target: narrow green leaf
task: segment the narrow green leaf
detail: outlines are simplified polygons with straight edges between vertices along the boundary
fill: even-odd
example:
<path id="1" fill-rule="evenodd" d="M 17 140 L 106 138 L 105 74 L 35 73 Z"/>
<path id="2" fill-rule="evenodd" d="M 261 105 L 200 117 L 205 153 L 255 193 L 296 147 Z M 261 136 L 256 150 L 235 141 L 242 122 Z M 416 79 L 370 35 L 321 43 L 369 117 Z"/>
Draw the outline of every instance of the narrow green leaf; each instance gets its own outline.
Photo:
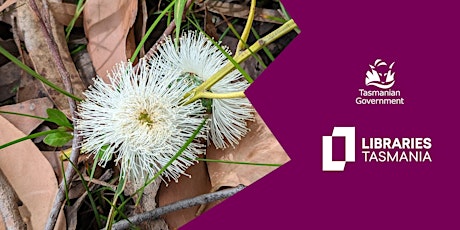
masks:
<path id="1" fill-rule="evenodd" d="M 58 130 L 48 130 L 46 131 L 40 132 L 32 134 L 29 135 L 12 141 L 4 144 L 0 146 L 0 149 L 2 149 L 12 145 L 26 140 L 35 138 L 37 137 L 46 135 L 58 132 L 61 132 Z"/>
<path id="2" fill-rule="evenodd" d="M 147 39 L 154 30 L 166 13 L 171 9 L 172 9 L 173 5 L 177 0 L 175 0 L 169 4 L 160 14 L 155 20 L 148 30 L 142 38 L 135 51 L 130 59 L 131 62 L 135 62 L 134 61 L 147 40 Z"/>
<path id="3" fill-rule="evenodd" d="M 51 121 L 47 118 L 41 117 L 28 114 L 20 113 L 13 112 L 7 111 L 1 111 L 0 109 L 0 114 L 8 114 L 21 116 L 33 118 L 42 120 L 47 121 Z"/>
<path id="4" fill-rule="evenodd" d="M 93 212 L 99 229 L 100 228 L 102 227 L 102 223 L 100 219 L 100 215 L 101 216 L 98 209 L 92 193 L 88 186 L 87 182 L 86 181 L 81 173 L 74 163 L 68 158 L 67 159 L 78 175 L 79 176 L 83 186 L 87 193 L 92 209 Z"/>
<path id="5" fill-rule="evenodd" d="M 198 23 L 193 21 L 191 18 L 188 18 L 190 22 L 191 23 L 202 33 L 208 38 L 208 40 L 212 42 L 226 57 L 234 66 L 245 78 L 249 83 L 253 83 L 254 80 L 250 77 L 248 73 L 240 66 L 240 64 L 235 61 L 235 59 L 212 38 L 207 34 L 205 32 L 198 24 Z M 196 19 L 192 13 L 192 15 L 194 20 L 196 20 Z"/>
<path id="6" fill-rule="evenodd" d="M 100 160 L 107 149 L 108 147 L 108 145 L 104 145 L 98 152 L 95 156 L 94 158 L 93 165 L 92 169 L 90 173 L 90 180 L 92 180 L 95 172 L 96 170 L 97 164 L 98 166 L 99 158 Z"/>
<path id="7" fill-rule="evenodd" d="M 176 27 L 175 30 L 175 40 L 176 48 L 178 45 L 179 38 L 180 34 L 180 31 L 181 27 L 182 19 L 184 12 L 187 0 L 176 0 L 174 14 L 174 19 Z"/>
<path id="8" fill-rule="evenodd" d="M 84 0 L 79 0 L 76 7 L 76 11 L 73 17 L 69 23 L 66 29 L 65 28 L 66 34 L 66 40 L 69 41 L 70 33 L 74 27 L 77 20 L 82 13 L 85 5 L 86 5 L 86 1 L 83 5 Z"/>
<path id="9" fill-rule="evenodd" d="M 208 162 L 222 163 L 231 164 L 251 165 L 254 166 L 262 166 L 279 167 L 283 165 L 281 164 L 277 164 L 263 163 L 249 162 L 231 161 L 222 160 L 212 159 L 196 158 L 195 160 L 199 161 Z"/>
<path id="10" fill-rule="evenodd" d="M 39 80 L 44 84 L 54 89 L 60 93 L 69 97 L 77 101 L 82 101 L 82 99 L 64 90 L 57 86 L 53 83 L 49 81 L 44 77 L 39 74 L 23 63 L 18 59 L 1 46 L 0 47 L 0 53 L 10 60 L 19 67 L 32 76 Z"/>
<path id="11" fill-rule="evenodd" d="M 48 145 L 55 147 L 61 147 L 70 141 L 73 137 L 73 135 L 67 132 L 65 132 L 59 131 L 61 132 L 57 132 L 49 134 L 45 137 L 43 141 Z"/>
<path id="12" fill-rule="evenodd" d="M 48 119 L 50 121 L 60 126 L 68 127 L 69 128 L 73 129 L 73 127 L 72 125 L 64 113 L 57 109 L 47 109 Z"/>

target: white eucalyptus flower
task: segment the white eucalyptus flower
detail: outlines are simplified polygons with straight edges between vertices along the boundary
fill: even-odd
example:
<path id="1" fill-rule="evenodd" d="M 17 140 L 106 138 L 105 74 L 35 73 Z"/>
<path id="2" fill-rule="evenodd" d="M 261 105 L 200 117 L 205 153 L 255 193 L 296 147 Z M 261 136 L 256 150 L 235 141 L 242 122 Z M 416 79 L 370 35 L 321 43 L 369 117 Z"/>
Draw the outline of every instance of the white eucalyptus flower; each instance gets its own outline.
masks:
<path id="1" fill-rule="evenodd" d="M 159 46 L 157 54 L 153 58 L 152 67 L 165 74 L 171 71 L 179 71 L 182 77 L 191 79 L 197 86 L 212 76 L 229 62 L 223 53 L 210 41 L 202 34 L 198 32 L 190 31 L 185 33 L 180 37 L 177 48 L 170 37 L 166 38 L 165 42 Z M 230 145 L 234 147 L 245 134 L 249 131 L 247 127 L 246 120 L 254 120 L 254 112 L 250 103 L 247 98 L 234 98 L 230 99 L 212 99 L 212 113 L 210 123 L 210 130 L 209 137 L 217 148 L 225 148 Z M 221 80 L 211 87 L 210 91 L 214 93 L 226 93 L 237 92 L 246 90 L 249 85 L 239 71 L 237 70 L 231 72 Z M 232 53 L 227 47 L 223 47 L 227 53 Z"/>
<path id="2" fill-rule="evenodd" d="M 121 177 L 127 177 L 141 183 L 150 178 L 162 168 L 176 153 L 203 121 L 204 110 L 199 102 L 182 105 L 184 94 L 191 89 L 190 83 L 183 81 L 187 79 L 178 80 L 177 74 L 166 74 L 161 75 L 153 71 L 142 58 L 136 71 L 129 62 L 118 64 L 109 76 L 111 84 L 106 83 L 100 78 L 95 79 L 94 84 L 83 94 L 87 97 L 79 106 L 79 118 L 77 122 L 77 128 L 84 139 L 81 146 L 84 151 L 98 155 L 100 165 L 105 166 L 113 157 L 117 163 L 121 160 Z M 201 144 L 192 142 L 177 160 L 172 163 L 161 176 L 162 180 L 176 180 L 191 165 L 196 156 L 204 151 Z"/>

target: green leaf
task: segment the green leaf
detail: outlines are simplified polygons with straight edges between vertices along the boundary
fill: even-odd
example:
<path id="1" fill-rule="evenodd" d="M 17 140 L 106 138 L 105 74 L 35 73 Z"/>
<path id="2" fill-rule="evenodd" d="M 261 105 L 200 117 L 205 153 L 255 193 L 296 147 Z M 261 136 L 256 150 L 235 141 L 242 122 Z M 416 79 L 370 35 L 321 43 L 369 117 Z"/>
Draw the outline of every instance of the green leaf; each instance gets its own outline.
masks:
<path id="1" fill-rule="evenodd" d="M 39 74 L 23 63 L 13 55 L 1 46 L 0 47 L 0 53 L 10 60 L 19 67 L 29 74 L 35 78 L 39 80 L 44 84 L 54 89 L 60 93 L 69 97 L 77 101 L 82 101 L 82 99 L 68 92 L 49 81 L 44 77 Z"/>
<path id="2" fill-rule="evenodd" d="M 12 141 L 4 144 L 0 146 L 0 149 L 2 149 L 17 143 L 27 140 L 32 139 L 37 137 L 46 135 L 58 132 L 61 132 L 57 130 L 48 130 L 46 131 L 40 132 L 32 134 L 26 136 Z"/>
<path id="3" fill-rule="evenodd" d="M 44 139 L 44 142 L 48 145 L 55 147 L 61 147 L 73 139 L 73 135 L 67 132 L 55 132 L 57 133 L 52 133 L 47 135 Z"/>
<path id="4" fill-rule="evenodd" d="M 176 0 L 174 14 L 174 19 L 176 27 L 175 32 L 176 32 L 175 37 L 175 42 L 177 48 L 178 44 L 180 33 L 181 26 L 183 14 L 184 12 L 187 0 Z"/>
<path id="5" fill-rule="evenodd" d="M 57 109 L 47 109 L 47 112 L 49 121 L 50 121 L 60 126 L 68 127 L 69 128 L 73 129 L 73 127 L 72 125 L 64 113 Z"/>
<path id="6" fill-rule="evenodd" d="M 160 14 L 146 32 L 144 36 L 143 36 L 136 49 L 130 59 L 131 62 L 134 62 L 137 56 L 147 40 L 156 27 L 160 22 L 161 20 L 169 11 L 175 4 L 175 1 L 172 1 Z"/>

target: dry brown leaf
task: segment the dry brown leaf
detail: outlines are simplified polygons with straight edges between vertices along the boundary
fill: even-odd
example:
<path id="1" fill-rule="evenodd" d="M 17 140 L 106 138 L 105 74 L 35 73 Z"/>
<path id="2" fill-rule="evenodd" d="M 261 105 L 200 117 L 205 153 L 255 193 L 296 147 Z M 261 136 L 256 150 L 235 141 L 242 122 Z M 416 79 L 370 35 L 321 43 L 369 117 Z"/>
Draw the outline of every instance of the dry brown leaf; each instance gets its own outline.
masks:
<path id="1" fill-rule="evenodd" d="M 61 153 L 58 151 L 42 151 L 43 156 L 46 158 L 53 169 L 54 172 L 57 177 L 57 181 L 62 181 L 62 173 L 63 171 L 60 159 L 59 158 L 59 157 Z M 64 168 L 66 168 L 68 163 L 68 161 L 65 161 L 64 164 Z"/>
<path id="2" fill-rule="evenodd" d="M 27 114 L 42 117 L 47 117 L 46 109 L 53 107 L 53 103 L 47 98 L 37 98 L 39 99 L 34 99 L 23 102 L 18 104 L 8 105 L 0 107 L 0 110 L 3 111 L 13 112 Z M 35 129 L 44 121 L 39 119 L 22 116 L 17 115 L 5 114 L 0 114 L 5 118 L 22 132 L 27 135 L 31 133 Z"/>
<path id="3" fill-rule="evenodd" d="M 36 15 L 31 9 L 27 0 L 18 0 L 18 4 L 24 4 L 24 7 L 17 8 L 17 17 L 18 29 L 22 34 L 25 45 L 33 64 L 35 71 L 37 72 L 58 86 L 64 88 L 61 77 L 55 65 L 54 57 L 51 54 L 45 39 L 45 36 L 39 26 L 40 24 Z M 74 95 L 79 97 L 83 97 L 82 92 L 86 89 L 80 77 L 70 56 L 65 38 L 63 26 L 57 23 L 53 15 L 50 15 L 50 24 L 54 38 L 58 46 L 60 55 L 66 69 L 70 74 Z M 67 97 L 50 88 L 45 86 L 49 96 L 60 110 L 70 117 L 70 111 Z M 36 2 L 40 10 L 42 10 L 41 0 Z M 50 0 L 50 2 L 60 2 L 57 0 Z"/>
<path id="4" fill-rule="evenodd" d="M 201 162 L 187 169 L 186 173 L 193 176 L 189 178 L 185 176 L 181 176 L 178 183 L 172 182 L 166 187 L 163 182 L 160 188 L 158 202 L 160 207 L 180 200 L 196 197 L 196 196 L 208 193 L 211 189 L 211 185 L 209 180 L 209 176 L 207 172 L 206 164 Z M 164 218 L 170 229 L 176 229 L 195 218 L 199 208 L 200 207 L 196 206 L 190 208 L 181 210 L 165 215 Z"/>
<path id="5" fill-rule="evenodd" d="M 33 99 L 40 98 L 48 96 L 47 95 L 45 88 L 44 88 L 42 83 L 37 79 L 28 74 L 24 71 L 21 71 L 21 73 L 20 84 L 16 95 L 17 101 L 18 102 L 22 102 Z M 29 66 L 33 66 L 32 62 L 30 58 L 26 52 L 22 52 L 21 56 L 22 60 L 22 62 Z"/>
<path id="6" fill-rule="evenodd" d="M 127 60 L 126 45 L 127 37 L 129 30 L 132 26 L 136 17 L 138 1 L 110 0 L 95 0 L 87 2 L 83 12 L 84 16 L 83 23 L 88 42 L 87 50 L 90 55 L 97 73 L 103 79 L 108 83 L 107 72 L 111 70 L 116 63 Z"/>
<path id="7" fill-rule="evenodd" d="M 62 25 L 67 26 L 73 18 L 75 14 L 76 10 L 76 4 L 57 2 L 50 2 L 49 7 L 51 11 L 57 22 L 58 22 Z M 83 19 L 81 15 L 77 19 L 74 25 L 76 27 L 82 27 L 83 25 Z"/>
<path id="8" fill-rule="evenodd" d="M 0 46 L 2 47 L 9 52 L 14 56 L 17 57 L 19 53 L 16 45 L 14 41 L 15 40 L 10 39 L 4 40 L 1 38 L 0 39 Z M 2 66 L 9 62 L 11 61 L 3 55 L 0 55 L 0 66 Z M 0 16 L 0 21 L 2 21 L 2 19 Z M 0 31 L 0 33 L 5 33 L 2 31 Z"/>
<path id="9" fill-rule="evenodd" d="M 139 3 L 140 3 L 138 12 L 134 25 L 132 29 L 135 33 L 135 39 L 137 44 L 140 42 L 145 35 L 147 27 L 147 22 L 148 16 L 146 0 L 140 0 Z M 145 53 L 144 47 L 142 47 L 139 53 L 139 57 L 144 57 Z"/>
<path id="10" fill-rule="evenodd" d="M 202 3 L 196 3 L 197 5 L 202 6 L 206 6 L 209 11 L 219 14 L 223 14 L 227 16 L 242 18 L 247 19 L 249 12 L 249 6 L 241 4 L 231 3 L 227 2 L 207 0 Z M 274 23 L 279 24 L 283 23 L 277 20 L 269 19 L 274 17 L 281 18 L 283 17 L 278 11 L 270 9 L 258 8 L 256 7 L 255 17 L 254 20 L 258 21 Z"/>
<path id="11" fill-rule="evenodd" d="M 12 97 L 15 95 L 15 91 L 19 85 L 20 75 L 21 70 L 14 64 L 14 63 L 10 62 L 0 67 L 0 97 L 0 101 L 3 101 Z"/>
<path id="12" fill-rule="evenodd" d="M 36 146 L 29 140 L 27 140 L 0 150 L 0 167 L 6 176 L 26 208 L 31 214 L 31 222 L 33 229 L 43 229 L 47 220 L 54 199 L 57 191 L 57 181 L 52 169 L 48 162 L 43 156 Z M 4 118 L 0 116 L 0 145 L 25 136 L 25 135 Z M 61 215 L 58 220 L 56 229 L 65 229 L 65 218 Z M 2 222 L 0 226 L 4 226 Z"/>
<path id="13" fill-rule="evenodd" d="M 224 150 L 218 150 L 213 146 L 208 146 L 206 157 L 209 159 L 214 159 L 230 161 L 260 163 L 279 164 L 283 164 L 289 161 L 290 159 L 279 143 L 269 129 L 257 113 L 255 122 L 249 122 L 248 126 L 251 130 L 240 142 L 234 149 L 230 147 Z M 257 166 L 236 164 L 218 163 L 213 163 L 207 162 L 212 187 L 212 191 L 216 191 L 223 187 L 234 187 L 240 184 L 249 185 L 275 170 L 278 167 L 264 166 Z"/>

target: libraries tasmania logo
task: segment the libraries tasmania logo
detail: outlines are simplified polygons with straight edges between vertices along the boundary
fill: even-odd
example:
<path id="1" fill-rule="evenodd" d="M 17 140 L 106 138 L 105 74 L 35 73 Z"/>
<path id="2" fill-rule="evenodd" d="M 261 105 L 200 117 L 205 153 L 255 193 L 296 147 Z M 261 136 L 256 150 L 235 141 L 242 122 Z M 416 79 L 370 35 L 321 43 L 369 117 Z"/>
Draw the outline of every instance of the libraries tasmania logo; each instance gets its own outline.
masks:
<path id="1" fill-rule="evenodd" d="M 355 161 L 356 156 L 360 156 L 363 160 L 364 163 L 426 163 L 433 162 L 429 151 L 432 147 L 432 140 L 428 137 L 408 137 L 400 138 L 378 137 L 363 137 L 360 144 L 361 148 L 360 155 L 355 146 L 355 127 L 334 127 L 331 136 L 322 136 L 322 171 L 344 171 L 346 163 L 356 162 Z M 333 160 L 333 148 L 344 149 L 345 160 Z M 338 137 L 345 138 L 345 148 L 342 146 L 333 146 L 333 139 Z"/>
<path id="2" fill-rule="evenodd" d="M 355 103 L 359 105 L 380 105 L 384 104 L 396 105 L 400 105 L 404 104 L 404 99 L 401 95 L 400 90 L 393 90 L 391 89 L 394 85 L 396 81 L 395 76 L 396 73 L 394 69 L 395 62 L 391 62 L 391 65 L 381 59 L 376 59 L 373 64 L 369 64 L 370 69 L 365 73 L 365 83 L 366 89 L 362 88 L 358 89 L 360 95 L 355 99 Z"/>

